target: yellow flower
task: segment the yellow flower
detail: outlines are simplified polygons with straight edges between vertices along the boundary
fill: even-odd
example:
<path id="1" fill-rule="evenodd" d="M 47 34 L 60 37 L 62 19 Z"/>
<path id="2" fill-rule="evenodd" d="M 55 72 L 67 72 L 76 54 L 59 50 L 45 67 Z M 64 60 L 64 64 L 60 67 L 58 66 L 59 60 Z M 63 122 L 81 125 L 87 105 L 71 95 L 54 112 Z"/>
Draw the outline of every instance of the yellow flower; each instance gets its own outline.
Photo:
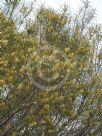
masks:
<path id="1" fill-rule="evenodd" d="M 54 96 L 58 96 L 58 92 L 56 92 L 55 91 Z"/>
<path id="2" fill-rule="evenodd" d="M 59 71 L 61 68 L 60 64 L 61 65 L 60 63 L 56 63 L 54 67 L 53 66 L 53 71 Z"/>
<path id="3" fill-rule="evenodd" d="M 46 99 L 42 99 L 41 102 L 41 103 L 45 104 L 43 103 L 48 103 L 49 102 L 49 98 L 44 98 Z"/>
<path id="4" fill-rule="evenodd" d="M 76 63 L 74 63 L 76 62 L 72 63 L 70 67 L 73 68 L 77 67 L 76 66 Z"/>
<path id="5" fill-rule="evenodd" d="M 5 103 L 4 102 L 0 102 L 0 109 L 4 107 L 5 107 Z"/>
<path id="6" fill-rule="evenodd" d="M 32 48 L 28 48 L 28 52 L 29 54 L 32 50 Z"/>
<path id="7" fill-rule="evenodd" d="M 65 52 L 68 53 L 69 53 L 70 49 L 71 48 L 65 48 Z"/>
<path id="8" fill-rule="evenodd" d="M 40 122 L 41 124 L 45 124 L 47 122 L 45 120 L 41 120 Z"/>
<path id="9" fill-rule="evenodd" d="M 11 55 L 13 58 L 15 56 L 15 52 L 12 52 Z"/>
<path id="10" fill-rule="evenodd" d="M 33 127 L 37 125 L 37 122 L 33 122 L 28 125 L 31 127 Z"/>
<path id="11" fill-rule="evenodd" d="M 23 83 L 20 83 L 18 86 L 18 90 L 21 90 L 23 87 Z"/>
<path id="12" fill-rule="evenodd" d="M 50 123 L 51 123 L 51 118 L 48 116 L 47 115 L 45 119 L 44 117 L 44 121 Z"/>
<path id="13" fill-rule="evenodd" d="M 8 40 L 0 40 L 1 45 L 6 46 L 7 46 L 8 42 Z"/>
<path id="14" fill-rule="evenodd" d="M 52 27 L 48 27 L 48 29 L 47 29 L 49 33 L 52 32 L 53 28 Z"/>
<path id="15" fill-rule="evenodd" d="M 53 133 L 53 130 L 48 130 L 48 133 Z"/>
<path id="16" fill-rule="evenodd" d="M 18 133 L 14 132 L 13 131 L 12 136 L 17 136 L 17 134 Z"/>
<path id="17" fill-rule="evenodd" d="M 78 91 L 81 93 L 83 93 L 83 90 Z"/>
<path id="18" fill-rule="evenodd" d="M 10 82 L 13 80 L 13 76 L 9 76 L 8 79 L 9 83 Z"/>
<path id="19" fill-rule="evenodd" d="M 4 82 L 4 80 L 0 80 L 0 86 L 3 86 Z"/>
<path id="20" fill-rule="evenodd" d="M 53 16 L 53 14 L 49 13 L 49 20 L 52 20 Z"/>
<path id="21" fill-rule="evenodd" d="M 15 58 L 15 62 L 19 62 L 19 59 L 17 58 Z"/>
<path id="22" fill-rule="evenodd" d="M 21 75 L 22 74 L 26 72 L 26 66 L 25 68 L 24 64 L 20 70 Z"/>
<path id="23" fill-rule="evenodd" d="M 47 103 L 44 107 L 44 109 L 49 109 L 49 105 Z"/>
<path id="24" fill-rule="evenodd" d="M 73 58 L 74 57 L 74 53 L 70 53 L 68 56 L 69 58 Z"/>
<path id="25" fill-rule="evenodd" d="M 61 101 L 64 100 L 64 96 L 60 96 L 56 98 L 57 101 Z"/>
<path id="26" fill-rule="evenodd" d="M 42 43 L 43 46 L 46 45 L 46 41 L 43 40 Z"/>
<path id="27" fill-rule="evenodd" d="M 44 74 L 41 72 L 39 72 L 39 77 L 42 78 L 44 77 Z"/>

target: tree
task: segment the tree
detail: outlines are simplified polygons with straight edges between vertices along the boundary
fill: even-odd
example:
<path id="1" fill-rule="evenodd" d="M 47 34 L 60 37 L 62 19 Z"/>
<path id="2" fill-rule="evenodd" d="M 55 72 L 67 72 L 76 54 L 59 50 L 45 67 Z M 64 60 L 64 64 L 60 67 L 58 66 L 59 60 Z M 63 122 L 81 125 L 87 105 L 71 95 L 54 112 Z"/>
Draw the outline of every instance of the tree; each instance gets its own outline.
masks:
<path id="1" fill-rule="evenodd" d="M 102 28 L 99 24 L 93 25 L 91 22 L 94 16 L 94 10 L 90 6 L 89 1 L 84 1 L 82 7 L 79 11 L 78 15 L 72 16 L 68 9 L 64 7 L 61 12 L 57 12 L 52 9 L 48 9 L 44 7 L 42 7 L 38 10 L 34 21 L 25 22 L 24 31 L 20 31 L 16 28 L 18 27 L 16 21 L 13 16 L 8 16 L 4 10 L 0 12 L 0 22 L 1 26 L 0 31 L 1 57 L 1 61 L 0 63 L 2 72 L 1 73 L 1 78 L 0 82 L 1 86 L 0 107 L 0 135 L 3 136 L 84 136 L 97 135 L 101 133 L 102 123 L 102 80 L 102 49 L 97 49 L 101 47 L 102 37 Z M 30 17 L 27 10 L 23 10 L 26 17 Z"/>

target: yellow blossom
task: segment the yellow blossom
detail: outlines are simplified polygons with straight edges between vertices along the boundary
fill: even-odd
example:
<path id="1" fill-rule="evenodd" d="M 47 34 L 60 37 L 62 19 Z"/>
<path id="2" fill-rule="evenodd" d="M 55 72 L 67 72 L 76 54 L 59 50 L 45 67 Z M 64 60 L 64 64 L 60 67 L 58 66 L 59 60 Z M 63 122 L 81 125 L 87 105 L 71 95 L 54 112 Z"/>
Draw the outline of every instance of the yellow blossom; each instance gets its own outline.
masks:
<path id="1" fill-rule="evenodd" d="M 37 122 L 33 122 L 28 125 L 31 127 L 35 127 L 37 124 Z"/>

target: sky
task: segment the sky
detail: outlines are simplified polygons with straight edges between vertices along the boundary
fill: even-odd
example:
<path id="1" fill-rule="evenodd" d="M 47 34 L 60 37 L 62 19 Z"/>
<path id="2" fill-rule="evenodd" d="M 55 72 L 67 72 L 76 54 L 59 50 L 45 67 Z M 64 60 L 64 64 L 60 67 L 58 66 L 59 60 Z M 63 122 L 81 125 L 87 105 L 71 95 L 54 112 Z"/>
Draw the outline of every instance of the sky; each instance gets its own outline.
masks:
<path id="1" fill-rule="evenodd" d="M 55 9 L 58 9 L 61 5 L 65 3 L 70 6 L 71 11 L 75 12 L 76 11 L 79 9 L 77 8 L 81 6 L 81 0 L 39 0 L 41 1 L 37 0 L 36 0 L 37 4 L 38 2 L 43 4 L 47 6 L 47 7 L 51 7 Z M 91 2 L 92 8 L 93 6 L 96 10 L 96 16 L 97 18 L 96 19 L 97 23 L 101 23 L 102 25 L 102 0 L 88 0 Z"/>

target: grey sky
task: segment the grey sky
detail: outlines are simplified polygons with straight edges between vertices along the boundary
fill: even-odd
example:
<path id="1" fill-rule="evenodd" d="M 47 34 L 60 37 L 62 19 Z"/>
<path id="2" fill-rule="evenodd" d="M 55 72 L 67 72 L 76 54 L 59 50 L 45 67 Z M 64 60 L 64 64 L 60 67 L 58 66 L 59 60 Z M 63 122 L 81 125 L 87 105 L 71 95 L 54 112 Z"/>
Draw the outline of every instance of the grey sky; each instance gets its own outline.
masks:
<path id="1" fill-rule="evenodd" d="M 70 5 L 71 10 L 74 12 L 76 11 L 81 4 L 81 0 L 36 0 L 37 3 L 42 3 L 49 7 L 53 7 L 53 8 L 57 9 L 61 6 L 60 5 L 65 3 L 69 5 Z M 102 0 L 90 0 L 92 6 L 96 9 L 96 13 L 97 19 L 96 21 L 99 23 L 102 23 Z"/>

